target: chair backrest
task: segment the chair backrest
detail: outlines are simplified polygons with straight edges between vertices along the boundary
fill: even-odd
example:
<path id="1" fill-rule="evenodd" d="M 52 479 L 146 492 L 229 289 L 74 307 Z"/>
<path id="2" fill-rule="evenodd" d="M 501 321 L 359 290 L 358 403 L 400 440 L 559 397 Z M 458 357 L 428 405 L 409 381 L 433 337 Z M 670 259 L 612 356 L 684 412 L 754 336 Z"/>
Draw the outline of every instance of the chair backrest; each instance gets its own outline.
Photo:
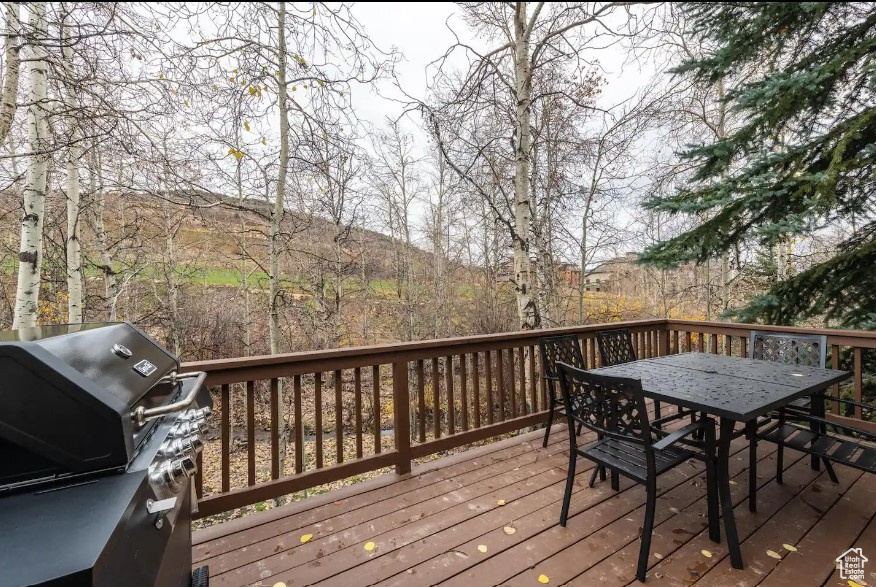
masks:
<path id="1" fill-rule="evenodd" d="M 826 364 L 827 342 L 827 337 L 823 335 L 813 335 L 790 333 L 781 333 L 762 331 L 751 331 L 749 346 L 749 358 L 763 360 L 785 364 L 825 368 Z"/>
<path id="2" fill-rule="evenodd" d="M 614 330 L 598 331 L 596 335 L 602 366 L 610 366 L 635 361 L 637 357 L 634 349 L 630 332 L 626 329 L 612 329 Z"/>
<path id="3" fill-rule="evenodd" d="M 557 399 L 557 392 L 555 384 L 559 377 L 557 363 L 562 362 L 581 369 L 586 368 L 579 341 L 575 334 L 540 338 L 539 343 L 544 373 L 552 400 Z"/>
<path id="4" fill-rule="evenodd" d="M 602 437 L 612 437 L 641 444 L 650 450 L 651 442 L 651 430 L 643 392 L 640 381 L 635 379 L 597 375 L 560 362 L 558 366 L 560 374 L 560 384 L 567 415 L 569 419 L 570 434 L 574 437 L 574 421 L 579 423 Z"/>

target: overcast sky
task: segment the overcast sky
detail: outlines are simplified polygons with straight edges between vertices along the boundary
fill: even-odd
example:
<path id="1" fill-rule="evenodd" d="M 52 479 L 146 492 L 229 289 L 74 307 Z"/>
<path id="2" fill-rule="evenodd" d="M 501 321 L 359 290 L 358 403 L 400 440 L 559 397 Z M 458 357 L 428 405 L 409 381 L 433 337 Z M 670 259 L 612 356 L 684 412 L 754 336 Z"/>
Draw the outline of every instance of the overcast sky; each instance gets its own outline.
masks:
<path id="1" fill-rule="evenodd" d="M 473 38 L 465 25 L 456 14 L 458 6 L 449 2 L 430 2 L 408 3 L 377 2 L 373 3 L 358 3 L 353 6 L 353 12 L 360 21 L 369 35 L 385 50 L 395 47 L 405 56 L 397 68 L 397 75 L 404 90 L 414 97 L 424 98 L 428 84 L 427 66 L 443 54 L 456 41 L 447 26 L 448 22 L 464 42 L 483 48 L 483 43 Z M 627 61 L 625 51 L 620 47 L 594 51 L 591 58 L 598 60 L 604 71 L 607 83 L 600 98 L 600 106 L 609 107 L 629 97 L 654 74 L 652 68 Z M 359 116 L 375 125 L 381 125 L 386 116 L 397 117 L 402 111 L 401 105 L 391 99 L 403 97 L 389 83 L 383 83 L 379 88 L 380 95 L 365 87 L 353 92 L 353 100 Z M 405 125 L 406 131 L 415 133 L 423 142 L 426 136 L 417 126 L 418 121 L 412 120 Z M 461 58 L 456 64 L 462 64 Z"/>

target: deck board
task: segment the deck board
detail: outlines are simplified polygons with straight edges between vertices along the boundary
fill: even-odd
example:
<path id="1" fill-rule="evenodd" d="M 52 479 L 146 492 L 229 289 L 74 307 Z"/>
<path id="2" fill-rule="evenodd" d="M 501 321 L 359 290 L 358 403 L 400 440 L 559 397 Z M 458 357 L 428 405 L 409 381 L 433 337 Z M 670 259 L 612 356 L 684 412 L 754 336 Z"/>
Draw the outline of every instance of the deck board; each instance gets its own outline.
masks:
<path id="1" fill-rule="evenodd" d="M 587 488 L 592 466 L 586 460 L 579 460 L 568 526 L 561 529 L 558 520 L 568 458 L 566 429 L 557 425 L 547 448 L 542 448 L 539 431 L 426 464 L 403 477 L 389 476 L 337 492 L 337 500 L 329 493 L 195 533 L 194 566 L 209 564 L 212 586 L 274 585 L 282 580 L 287 586 L 332 585 L 538 585 L 537 576 L 547 574 L 551 585 L 638 584 L 634 579 L 644 506 L 643 488 L 623 479 L 618 493 L 606 482 Z M 705 529 L 705 484 L 702 464 L 693 460 L 663 475 L 658 482 L 658 505 L 648 585 L 847 585 L 834 570 L 833 559 L 851 546 L 861 546 L 866 554 L 876 553 L 876 478 L 845 467 L 835 467 L 841 483 L 834 485 L 823 471 L 811 471 L 808 456 L 786 449 L 784 484 L 775 483 L 775 446 L 764 442 L 758 448 L 758 513 L 747 512 L 747 444 L 743 438 L 733 441 L 730 468 L 735 483 L 731 487 L 746 569 L 730 569 L 725 545 L 710 542 Z M 796 554 L 781 549 L 783 542 L 799 546 Z M 300 544 L 301 534 L 315 534 L 310 543 Z M 782 554 L 781 561 L 766 555 L 767 549 Z M 362 546 L 372 540 L 377 547 L 368 553 Z M 703 548 L 713 553 L 710 559 L 702 555 Z M 876 573 L 867 579 L 875 585 Z"/>

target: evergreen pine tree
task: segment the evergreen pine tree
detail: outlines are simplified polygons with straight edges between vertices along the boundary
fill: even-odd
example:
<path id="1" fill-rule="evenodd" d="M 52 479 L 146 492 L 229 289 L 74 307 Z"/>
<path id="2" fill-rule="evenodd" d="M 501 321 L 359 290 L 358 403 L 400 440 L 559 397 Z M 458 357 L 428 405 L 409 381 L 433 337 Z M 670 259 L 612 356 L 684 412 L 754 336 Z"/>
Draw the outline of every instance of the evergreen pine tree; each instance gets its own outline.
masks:
<path id="1" fill-rule="evenodd" d="M 714 50 L 703 58 L 682 63 L 675 71 L 705 84 L 734 79 L 742 72 L 756 71 L 725 94 L 729 107 L 742 114 L 742 124 L 722 141 L 691 147 L 682 155 L 696 163 L 696 172 L 687 187 L 676 194 L 648 199 L 647 207 L 674 213 L 703 214 L 710 218 L 692 230 L 646 249 L 641 261 L 660 267 L 673 267 L 688 261 L 704 262 L 737 245 L 760 246 L 833 227 L 843 227 L 845 237 L 832 257 L 777 283 L 736 314 L 740 320 L 787 324 L 819 316 L 834 325 L 876 329 L 876 140 L 876 5 L 872 3 L 689 3 L 684 10 L 695 30 Z"/>

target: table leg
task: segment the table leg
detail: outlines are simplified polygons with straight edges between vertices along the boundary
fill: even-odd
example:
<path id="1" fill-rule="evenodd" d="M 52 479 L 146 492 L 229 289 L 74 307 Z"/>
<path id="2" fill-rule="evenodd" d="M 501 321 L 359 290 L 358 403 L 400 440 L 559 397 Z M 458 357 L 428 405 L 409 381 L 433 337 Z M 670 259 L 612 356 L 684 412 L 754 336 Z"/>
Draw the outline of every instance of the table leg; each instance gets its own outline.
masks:
<path id="1" fill-rule="evenodd" d="M 757 437 L 757 421 L 753 420 L 746 423 L 746 434 L 749 440 L 749 509 L 752 513 L 757 511 L 756 505 L 757 479 L 757 446 L 758 442 Z"/>
<path id="2" fill-rule="evenodd" d="M 722 417 L 720 421 L 720 435 L 718 441 L 718 454 L 717 463 L 718 483 L 727 542 L 732 568 L 742 569 L 743 565 L 736 527 L 729 481 L 729 467 L 730 445 L 735 421 Z"/>

